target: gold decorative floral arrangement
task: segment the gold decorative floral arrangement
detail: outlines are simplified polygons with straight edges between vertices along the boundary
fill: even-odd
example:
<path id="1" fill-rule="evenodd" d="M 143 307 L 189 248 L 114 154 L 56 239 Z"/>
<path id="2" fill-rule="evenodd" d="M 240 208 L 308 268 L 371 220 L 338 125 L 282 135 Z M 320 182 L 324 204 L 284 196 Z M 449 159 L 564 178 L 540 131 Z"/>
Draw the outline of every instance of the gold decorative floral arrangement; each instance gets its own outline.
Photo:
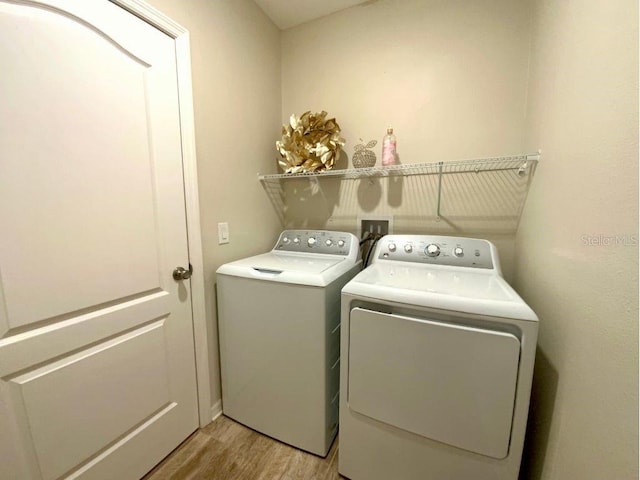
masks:
<path id="1" fill-rule="evenodd" d="M 334 117 L 327 119 L 327 112 L 312 113 L 307 111 L 298 118 L 292 114 L 288 125 L 282 125 L 282 140 L 276 142 L 276 147 L 282 158 L 279 160 L 279 164 L 286 173 L 318 172 L 332 169 L 345 141 L 340 135 L 340 128 Z"/>

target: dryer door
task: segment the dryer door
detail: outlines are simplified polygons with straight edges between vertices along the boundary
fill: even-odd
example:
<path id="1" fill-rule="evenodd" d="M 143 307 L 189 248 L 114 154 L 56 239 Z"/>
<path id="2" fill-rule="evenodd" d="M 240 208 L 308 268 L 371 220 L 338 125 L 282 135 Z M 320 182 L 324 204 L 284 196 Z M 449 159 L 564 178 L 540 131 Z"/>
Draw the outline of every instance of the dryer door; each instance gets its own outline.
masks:
<path id="1" fill-rule="evenodd" d="M 516 336 L 506 333 L 354 308 L 351 312 L 349 330 L 348 383 L 348 405 L 351 410 L 396 427 L 449 445 L 498 459 L 504 458 L 508 455 L 521 344 Z"/>

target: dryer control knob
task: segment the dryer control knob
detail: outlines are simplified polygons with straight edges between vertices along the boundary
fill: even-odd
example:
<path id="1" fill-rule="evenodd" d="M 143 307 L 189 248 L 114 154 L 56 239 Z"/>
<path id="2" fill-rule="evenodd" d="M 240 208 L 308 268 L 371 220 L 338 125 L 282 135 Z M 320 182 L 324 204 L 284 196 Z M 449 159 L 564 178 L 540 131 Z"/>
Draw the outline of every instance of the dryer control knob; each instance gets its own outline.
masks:
<path id="1" fill-rule="evenodd" d="M 345 241 L 343 240 L 339 240 L 338 243 L 338 247 L 343 247 L 345 245 Z"/>
<path id="2" fill-rule="evenodd" d="M 311 247 L 316 244 L 317 241 L 316 240 L 314 237 L 310 237 L 307 241 L 308 246 Z"/>
<path id="3" fill-rule="evenodd" d="M 300 243 L 300 239 L 299 237 L 295 237 L 293 240 L 294 245 L 295 244 L 299 244 Z"/>
<path id="4" fill-rule="evenodd" d="M 429 244 L 425 249 L 425 254 L 430 257 L 437 257 L 440 253 L 440 248 L 438 245 L 434 244 Z"/>
<path id="5" fill-rule="evenodd" d="M 463 257 L 464 255 L 464 251 L 462 247 L 456 247 L 453 252 L 456 257 Z"/>
<path id="6" fill-rule="evenodd" d="M 289 238 L 285 236 L 282 240 L 284 244 L 288 244 L 290 243 L 290 239 Z"/>
<path id="7" fill-rule="evenodd" d="M 395 252 L 396 250 L 396 244 L 392 242 L 388 244 L 388 250 L 391 252 Z"/>
<path id="8" fill-rule="evenodd" d="M 325 242 L 326 246 L 330 247 L 333 243 L 331 239 L 327 239 Z"/>
<path id="9" fill-rule="evenodd" d="M 411 253 L 413 250 L 413 248 L 411 244 L 406 244 L 404 247 L 404 251 L 407 253 Z"/>

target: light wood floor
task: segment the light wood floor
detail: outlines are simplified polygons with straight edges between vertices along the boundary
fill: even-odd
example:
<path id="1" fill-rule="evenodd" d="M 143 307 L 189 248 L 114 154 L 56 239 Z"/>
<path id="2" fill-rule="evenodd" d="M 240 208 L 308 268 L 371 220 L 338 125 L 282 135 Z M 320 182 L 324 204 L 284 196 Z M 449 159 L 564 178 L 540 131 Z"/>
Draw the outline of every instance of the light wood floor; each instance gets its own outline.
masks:
<path id="1" fill-rule="evenodd" d="M 195 432 L 161 463 L 145 476 L 143 480 L 194 480 L 198 479 L 215 480 L 337 480 L 346 478 L 338 475 L 338 440 L 335 441 L 326 458 L 322 458 L 306 453 L 267 437 L 239 424 L 224 416 L 220 417 L 206 427 Z"/>

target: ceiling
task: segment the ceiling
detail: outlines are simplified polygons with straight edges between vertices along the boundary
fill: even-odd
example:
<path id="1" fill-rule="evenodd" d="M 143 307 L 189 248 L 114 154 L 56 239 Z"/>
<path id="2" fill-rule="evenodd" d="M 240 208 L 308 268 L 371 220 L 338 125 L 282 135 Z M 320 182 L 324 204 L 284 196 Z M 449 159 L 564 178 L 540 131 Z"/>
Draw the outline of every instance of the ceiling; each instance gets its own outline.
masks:
<path id="1" fill-rule="evenodd" d="M 371 0 L 266 0 L 254 0 L 279 28 L 284 30 L 301 24 L 359 4 L 365 3 Z"/>

